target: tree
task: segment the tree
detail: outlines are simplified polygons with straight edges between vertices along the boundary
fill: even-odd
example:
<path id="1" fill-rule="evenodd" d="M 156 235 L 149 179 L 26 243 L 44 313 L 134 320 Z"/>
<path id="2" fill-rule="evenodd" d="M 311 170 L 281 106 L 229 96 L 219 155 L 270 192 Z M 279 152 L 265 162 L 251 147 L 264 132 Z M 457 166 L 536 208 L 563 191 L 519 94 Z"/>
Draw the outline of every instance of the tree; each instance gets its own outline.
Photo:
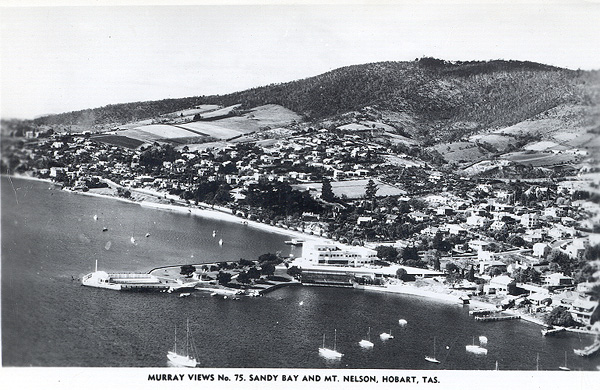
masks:
<path id="1" fill-rule="evenodd" d="M 402 259 L 405 261 L 411 259 L 416 260 L 419 258 L 418 255 L 418 251 L 416 247 L 412 246 L 406 246 L 402 251 Z"/>
<path id="2" fill-rule="evenodd" d="M 272 262 L 270 263 L 278 262 L 279 258 L 276 254 L 271 253 L 267 253 L 259 256 L 258 259 L 259 263 L 263 263 Z"/>
<path id="3" fill-rule="evenodd" d="M 220 285 L 227 285 L 231 280 L 232 279 L 232 275 L 229 273 L 220 271 L 218 275 L 217 274 L 217 279 Z"/>
<path id="4" fill-rule="evenodd" d="M 398 268 L 396 272 L 396 278 L 402 280 L 403 278 L 407 273 L 407 271 L 403 268 Z"/>
<path id="5" fill-rule="evenodd" d="M 250 279 L 247 272 L 242 272 L 240 273 L 239 273 L 236 279 L 238 282 L 244 284 L 248 284 L 250 281 Z"/>
<path id="6" fill-rule="evenodd" d="M 469 282 L 473 282 L 475 279 L 474 268 L 472 264 L 468 274 L 467 279 Z"/>
<path id="7" fill-rule="evenodd" d="M 322 182 L 321 199 L 328 202 L 331 202 L 335 201 L 335 197 L 330 180 L 326 177 L 324 177 Z"/>
<path id="8" fill-rule="evenodd" d="M 261 266 L 261 274 L 266 275 L 273 275 L 275 271 L 275 266 L 271 263 L 266 263 L 262 265 Z"/>
<path id="9" fill-rule="evenodd" d="M 287 270 L 287 274 L 295 278 L 296 278 L 300 277 L 302 273 L 300 269 L 296 266 L 292 266 Z"/>
<path id="10" fill-rule="evenodd" d="M 575 325 L 577 323 L 573 319 L 570 313 L 566 308 L 562 306 L 558 306 L 553 309 L 551 313 L 546 316 L 546 324 L 551 325 L 562 326 L 566 327 Z"/>
<path id="11" fill-rule="evenodd" d="M 398 251 L 395 247 L 389 246 L 378 246 L 377 248 L 376 246 L 377 255 L 380 259 L 392 262 L 395 262 L 398 256 Z"/>
<path id="12" fill-rule="evenodd" d="M 192 265 L 184 265 L 180 267 L 180 274 L 189 277 L 196 271 L 196 267 Z"/>
<path id="13" fill-rule="evenodd" d="M 365 194 L 366 198 L 373 201 L 375 198 L 378 188 L 373 179 L 369 179 L 365 189 Z"/>
<path id="14" fill-rule="evenodd" d="M 260 278 L 260 271 L 255 267 L 251 267 L 248 271 L 248 277 L 251 279 L 256 279 Z"/>

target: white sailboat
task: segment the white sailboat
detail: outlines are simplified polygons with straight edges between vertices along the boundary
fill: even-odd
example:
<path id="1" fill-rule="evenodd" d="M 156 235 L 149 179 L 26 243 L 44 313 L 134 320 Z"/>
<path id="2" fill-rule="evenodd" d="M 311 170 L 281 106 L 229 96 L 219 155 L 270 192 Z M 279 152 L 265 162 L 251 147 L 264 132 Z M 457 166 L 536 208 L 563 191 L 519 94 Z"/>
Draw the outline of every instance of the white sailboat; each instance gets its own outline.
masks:
<path id="1" fill-rule="evenodd" d="M 472 353 L 480 355 L 487 355 L 487 349 L 482 347 L 479 345 L 475 345 L 474 340 L 474 336 L 473 338 L 473 344 L 471 345 L 466 345 L 466 351 Z"/>
<path id="2" fill-rule="evenodd" d="M 431 356 L 425 356 L 425 360 L 426 360 L 432 363 L 440 364 L 441 362 L 435 357 L 436 345 L 436 339 L 434 335 L 434 340 L 433 355 Z"/>
<path id="3" fill-rule="evenodd" d="M 336 350 L 336 345 L 337 333 L 335 329 L 334 332 L 334 344 L 333 349 L 326 348 L 325 345 L 325 333 L 323 336 L 323 344 L 322 348 L 319 348 L 319 354 L 325 358 L 330 359 L 338 359 L 340 358 L 344 355 Z"/>
<path id="4" fill-rule="evenodd" d="M 380 334 L 380 338 L 383 340 L 393 339 L 394 337 L 391 333 L 391 328 L 389 333 L 387 333 L 385 332 Z"/>
<path id="5" fill-rule="evenodd" d="M 220 239 L 219 241 L 219 245 L 222 246 L 223 244 L 223 239 Z"/>
<path id="6" fill-rule="evenodd" d="M 368 329 L 367 335 L 367 339 L 364 339 L 359 342 L 359 345 L 363 348 L 371 348 L 375 345 L 370 341 L 370 326 Z"/>
<path id="7" fill-rule="evenodd" d="M 568 368 L 567 361 L 567 351 L 565 351 L 565 361 L 564 366 L 559 366 L 559 369 L 565 371 L 572 371 L 570 370 L 572 369 Z"/>
<path id="8" fill-rule="evenodd" d="M 212 237 L 215 237 L 216 235 L 216 230 L 213 230 L 212 235 Z"/>
<path id="9" fill-rule="evenodd" d="M 170 362 L 176 366 L 183 367 L 196 367 L 197 363 L 194 343 L 193 342 L 193 338 L 190 337 L 189 326 L 189 319 L 186 325 L 186 339 L 184 347 L 178 351 L 177 344 L 177 333 L 175 327 L 175 342 L 173 350 L 168 352 L 167 356 Z"/>
<path id="10" fill-rule="evenodd" d="M 400 319 L 399 321 L 399 325 L 401 326 L 405 326 L 407 325 L 407 321 L 404 319 Z"/>

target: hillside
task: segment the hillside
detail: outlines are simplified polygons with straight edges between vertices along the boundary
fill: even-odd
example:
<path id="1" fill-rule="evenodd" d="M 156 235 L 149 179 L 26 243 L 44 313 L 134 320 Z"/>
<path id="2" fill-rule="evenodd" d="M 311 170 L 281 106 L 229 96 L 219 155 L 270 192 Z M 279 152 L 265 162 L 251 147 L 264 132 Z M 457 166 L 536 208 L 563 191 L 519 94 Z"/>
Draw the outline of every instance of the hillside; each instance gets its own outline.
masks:
<path id="1" fill-rule="evenodd" d="M 35 124 L 54 125 L 121 125 L 128 122 L 155 117 L 204 104 L 218 104 L 222 106 L 241 104 L 243 109 L 269 104 L 278 104 L 301 115 L 307 120 L 320 120 L 369 107 L 381 118 L 393 118 L 387 121 L 401 131 L 423 138 L 434 135 L 451 140 L 486 129 L 496 129 L 511 126 L 562 105 L 595 106 L 600 102 L 598 91 L 600 80 L 599 72 L 572 71 L 529 62 L 507 61 L 472 62 L 449 62 L 428 58 L 410 62 L 384 62 L 344 67 L 311 78 L 261 87 L 222 96 L 206 96 L 112 105 L 99 108 L 43 117 L 35 120 Z M 393 116 L 402 116 L 404 120 L 395 122 Z"/>

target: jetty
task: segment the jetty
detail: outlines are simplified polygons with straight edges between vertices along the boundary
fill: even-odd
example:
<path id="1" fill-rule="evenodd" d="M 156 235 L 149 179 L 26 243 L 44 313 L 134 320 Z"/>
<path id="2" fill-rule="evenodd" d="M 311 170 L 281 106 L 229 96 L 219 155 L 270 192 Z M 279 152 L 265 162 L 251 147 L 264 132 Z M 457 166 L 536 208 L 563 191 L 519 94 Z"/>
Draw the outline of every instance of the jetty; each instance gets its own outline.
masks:
<path id="1" fill-rule="evenodd" d="M 474 316 L 484 316 L 494 314 L 501 312 L 501 310 L 499 309 L 477 309 L 469 311 L 469 315 Z"/>
<path id="2" fill-rule="evenodd" d="M 510 320 L 519 319 L 522 317 L 519 315 L 513 315 L 511 316 L 479 316 L 475 317 L 476 322 L 477 321 L 486 322 L 505 321 Z"/>

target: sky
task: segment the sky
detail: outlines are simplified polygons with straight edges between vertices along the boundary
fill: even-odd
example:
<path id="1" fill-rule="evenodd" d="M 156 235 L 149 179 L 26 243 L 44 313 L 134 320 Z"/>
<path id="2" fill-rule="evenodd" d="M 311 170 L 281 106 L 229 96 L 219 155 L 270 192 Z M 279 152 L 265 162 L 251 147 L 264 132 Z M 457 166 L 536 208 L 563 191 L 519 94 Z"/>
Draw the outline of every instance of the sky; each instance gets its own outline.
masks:
<path id="1" fill-rule="evenodd" d="M 600 2 L 572 0 L 567 2 L 532 1 L 473 2 L 461 0 L 440 3 L 396 0 L 385 3 L 307 4 L 286 5 L 84 6 L 0 6 L 0 115 L 4 118 L 32 119 L 37 116 L 127 102 L 228 93 L 263 85 L 290 81 L 320 74 L 343 66 L 381 61 L 409 61 L 425 56 L 451 60 L 527 60 L 573 69 L 600 69 Z"/>

